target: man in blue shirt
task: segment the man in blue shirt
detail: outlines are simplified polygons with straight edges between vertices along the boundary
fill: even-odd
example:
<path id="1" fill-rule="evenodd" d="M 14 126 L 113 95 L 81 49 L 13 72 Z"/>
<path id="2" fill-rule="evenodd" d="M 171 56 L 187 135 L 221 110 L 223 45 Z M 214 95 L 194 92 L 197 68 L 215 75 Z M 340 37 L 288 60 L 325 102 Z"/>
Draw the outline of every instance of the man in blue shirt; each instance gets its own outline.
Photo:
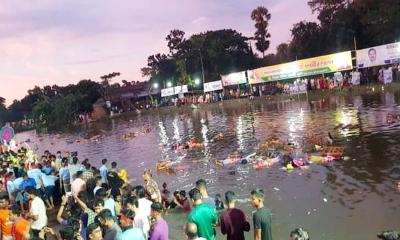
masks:
<path id="1" fill-rule="evenodd" d="M 143 232 L 139 228 L 133 227 L 133 223 L 135 215 L 135 213 L 131 210 L 126 209 L 128 210 L 123 211 L 121 215 L 120 222 L 121 227 L 123 231 L 120 235 L 118 239 L 119 240 L 144 240 Z"/>
<path id="2" fill-rule="evenodd" d="M 32 187 L 36 188 L 36 183 L 34 179 L 33 178 L 29 178 L 26 172 L 23 172 L 22 175 L 23 180 L 19 186 L 20 191 L 21 190 L 25 190 L 28 187 Z"/>

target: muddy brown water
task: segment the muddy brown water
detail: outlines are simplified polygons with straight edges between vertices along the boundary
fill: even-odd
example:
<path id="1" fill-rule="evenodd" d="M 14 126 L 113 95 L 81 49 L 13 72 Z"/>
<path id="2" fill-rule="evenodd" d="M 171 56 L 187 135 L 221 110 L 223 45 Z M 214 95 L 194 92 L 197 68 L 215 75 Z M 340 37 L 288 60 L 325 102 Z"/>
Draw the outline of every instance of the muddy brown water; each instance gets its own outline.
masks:
<path id="1" fill-rule="evenodd" d="M 387 114 L 400 115 L 400 92 L 384 92 L 378 91 L 357 95 L 337 96 L 333 94 L 315 101 L 299 100 L 288 100 L 269 103 L 265 100 L 250 102 L 245 100 L 207 106 L 195 109 L 158 114 L 144 114 L 134 117 L 126 117 L 92 124 L 86 130 L 91 136 L 99 134 L 103 136 L 97 141 L 84 140 L 83 134 L 57 134 L 37 135 L 34 131 L 17 134 L 18 141 L 30 139 L 30 145 L 37 148 L 39 153 L 47 149 L 54 151 L 61 150 L 78 151 L 80 159 L 89 158 L 92 163 L 99 164 L 103 158 L 118 162 L 120 168 L 128 168 L 130 177 L 136 179 L 136 183 L 141 183 L 144 168 L 154 168 L 157 161 L 169 159 L 179 162 L 190 169 L 172 174 L 158 172 L 155 177 L 159 184 L 167 182 L 170 190 L 190 190 L 197 179 L 202 178 L 208 180 L 210 196 L 230 190 L 236 191 L 240 201 L 237 205 L 245 211 L 250 222 L 253 209 L 247 201 L 251 189 L 262 188 L 266 193 L 266 204 L 273 212 L 273 239 L 288 239 L 289 231 L 297 227 L 302 227 L 308 230 L 312 239 L 376 239 L 376 233 L 383 230 L 394 229 L 400 230 L 400 193 L 396 186 L 400 178 L 400 121 L 392 124 L 387 123 Z M 225 159 L 232 151 L 241 150 L 244 156 L 255 152 L 257 145 L 272 137 L 277 137 L 283 141 L 304 143 L 306 135 L 325 137 L 329 130 L 334 137 L 337 145 L 345 146 L 345 160 L 323 165 L 312 164 L 309 169 L 287 172 L 276 166 L 269 169 L 255 170 L 249 165 L 219 167 L 213 162 L 217 159 Z M 179 212 L 171 212 L 167 217 L 170 230 L 170 239 L 183 239 L 183 226 L 186 216 Z M 193 137 L 198 138 L 205 146 L 202 150 L 176 152 L 171 149 L 172 144 L 184 142 Z M 129 140 L 124 139 L 123 135 L 132 132 L 137 133 L 146 127 L 151 127 L 151 132 Z M 211 139 L 219 133 L 224 133 L 226 139 L 222 142 L 216 142 Z M 336 129 L 339 124 L 346 125 L 352 124 L 350 128 Z M 245 238 L 253 239 L 251 230 Z M 225 239 L 220 233 L 217 239 Z"/>

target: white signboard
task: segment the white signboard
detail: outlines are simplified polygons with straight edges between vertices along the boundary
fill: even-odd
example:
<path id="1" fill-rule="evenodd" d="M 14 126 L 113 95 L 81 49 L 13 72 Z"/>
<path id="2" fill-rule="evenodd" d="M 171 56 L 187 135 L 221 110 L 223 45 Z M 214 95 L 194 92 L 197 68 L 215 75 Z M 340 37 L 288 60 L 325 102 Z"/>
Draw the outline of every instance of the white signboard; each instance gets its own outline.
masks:
<path id="1" fill-rule="evenodd" d="M 400 42 L 389 44 L 358 50 L 357 51 L 357 64 L 359 68 L 363 68 L 384 65 L 389 64 L 400 63 Z"/>
<path id="2" fill-rule="evenodd" d="M 175 86 L 174 89 L 174 94 L 178 94 L 181 93 L 182 89 L 182 86 Z"/>
<path id="3" fill-rule="evenodd" d="M 204 83 L 204 92 L 209 92 L 213 91 L 222 90 L 223 88 L 222 82 L 223 81 L 220 80 L 216 81 Z"/>
<path id="4" fill-rule="evenodd" d="M 182 93 L 187 93 L 188 91 L 188 85 L 183 85 L 182 88 Z"/>
<path id="5" fill-rule="evenodd" d="M 352 72 L 351 75 L 352 76 L 351 81 L 352 85 L 360 85 L 360 72 Z"/>
<path id="6" fill-rule="evenodd" d="M 387 84 L 392 82 L 393 80 L 393 78 L 392 69 L 390 68 L 383 71 L 384 84 Z"/>
<path id="7" fill-rule="evenodd" d="M 174 95 L 174 87 L 170 87 L 170 88 L 161 89 L 161 97 L 166 97 Z"/>
<path id="8" fill-rule="evenodd" d="M 182 85 L 184 86 L 178 86 L 174 87 L 174 94 L 176 94 L 187 93 L 188 91 L 188 86 L 186 85 Z"/>

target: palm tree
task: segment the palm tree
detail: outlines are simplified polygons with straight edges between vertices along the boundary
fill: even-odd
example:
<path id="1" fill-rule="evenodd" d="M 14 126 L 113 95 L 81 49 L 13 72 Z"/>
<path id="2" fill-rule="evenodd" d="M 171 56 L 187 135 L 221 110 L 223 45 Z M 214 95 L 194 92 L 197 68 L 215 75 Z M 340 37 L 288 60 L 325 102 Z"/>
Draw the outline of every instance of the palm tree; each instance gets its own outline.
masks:
<path id="1" fill-rule="evenodd" d="M 264 54 L 267 49 L 269 48 L 270 42 L 268 39 L 272 36 L 268 33 L 268 23 L 271 18 L 271 14 L 269 12 L 267 8 L 263 7 L 260 6 L 253 10 L 251 14 L 251 19 L 256 22 L 255 23 L 256 32 L 255 33 L 254 38 L 256 41 L 256 46 L 259 51 L 262 52 L 263 57 L 264 59 Z"/>

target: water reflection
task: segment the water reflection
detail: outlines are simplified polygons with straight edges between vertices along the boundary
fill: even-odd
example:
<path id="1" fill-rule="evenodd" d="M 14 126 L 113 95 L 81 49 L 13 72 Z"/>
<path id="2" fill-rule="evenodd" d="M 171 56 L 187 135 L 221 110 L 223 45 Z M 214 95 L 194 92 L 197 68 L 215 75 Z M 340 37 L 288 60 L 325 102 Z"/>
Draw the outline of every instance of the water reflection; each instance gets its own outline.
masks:
<path id="1" fill-rule="evenodd" d="M 17 134 L 21 140 L 30 139 L 32 147 L 36 144 L 41 152 L 47 149 L 62 150 L 78 150 L 81 158 L 88 158 L 94 163 L 99 163 L 102 158 L 119 161 L 121 168 L 128 168 L 132 178 L 140 179 L 143 168 L 154 168 L 156 161 L 171 160 L 191 166 L 188 170 L 169 174 L 160 172 L 155 177 L 160 182 L 167 181 L 172 189 L 190 189 L 198 178 L 204 178 L 210 181 L 210 194 L 233 189 L 242 198 L 247 198 L 250 190 L 257 187 L 264 188 L 267 194 L 267 202 L 274 214 L 274 237 L 286 240 L 288 231 L 299 224 L 311 230 L 312 235 L 320 239 L 347 239 L 351 235 L 353 239 L 369 239 L 378 231 L 397 227 L 400 216 L 400 195 L 396 188 L 400 173 L 399 145 L 400 131 L 400 123 L 387 124 L 387 114 L 400 114 L 400 94 L 376 89 L 374 93 L 360 95 L 336 96 L 332 94 L 320 99 L 311 101 L 290 101 L 270 102 L 266 101 L 242 102 L 228 102 L 223 105 L 208 106 L 203 109 L 185 111 L 179 114 L 172 112 L 164 114 L 143 115 L 130 121 L 126 120 L 114 120 L 107 122 L 98 122 L 88 130 L 90 135 L 103 134 L 103 138 L 96 142 L 88 140 L 79 142 L 67 143 L 67 139 L 79 139 L 78 135 L 68 135 L 57 137 L 44 136 L 42 141 L 33 133 Z M 257 171 L 248 165 L 234 165 L 222 168 L 214 164 L 214 160 L 226 158 L 230 153 L 239 150 L 245 155 L 254 152 L 257 145 L 272 137 L 302 146 L 312 138 L 324 138 L 330 131 L 335 139 L 335 144 L 345 147 L 346 160 L 326 165 L 311 165 L 310 170 L 287 172 L 274 168 Z M 176 151 L 171 148 L 174 144 L 186 142 L 194 137 L 204 143 L 204 148 L 187 151 Z M 126 132 L 137 131 L 148 125 L 153 126 L 150 133 L 137 137 L 131 141 L 124 141 L 121 136 Z M 184 216 L 174 214 L 171 228 L 179 229 L 185 220 Z M 224 141 L 214 141 L 213 138 L 220 133 L 224 134 Z M 240 207 L 251 213 L 249 204 L 243 203 Z"/>

